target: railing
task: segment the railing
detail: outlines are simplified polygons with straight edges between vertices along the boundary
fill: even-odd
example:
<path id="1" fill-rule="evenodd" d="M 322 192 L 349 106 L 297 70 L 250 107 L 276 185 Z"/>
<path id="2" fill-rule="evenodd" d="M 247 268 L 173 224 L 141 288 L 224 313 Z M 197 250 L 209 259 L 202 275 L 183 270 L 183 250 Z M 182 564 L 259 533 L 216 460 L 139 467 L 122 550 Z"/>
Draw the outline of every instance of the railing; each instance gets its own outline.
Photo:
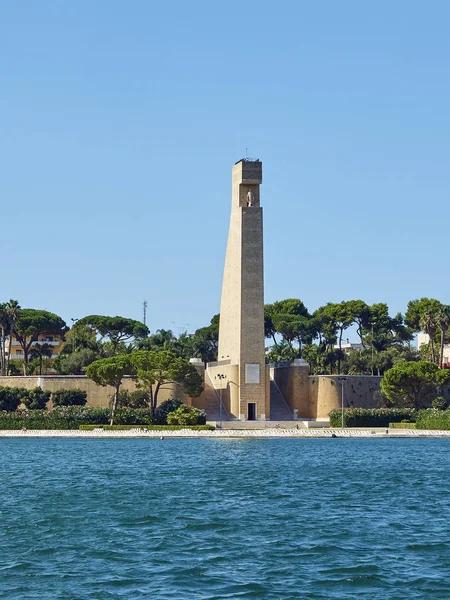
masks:
<path id="1" fill-rule="evenodd" d="M 10 355 L 10 359 L 13 360 L 24 359 L 24 355 L 23 353 L 21 354 L 12 354 Z M 60 355 L 58 354 L 52 354 L 52 356 L 50 357 L 52 360 L 57 358 Z M 45 358 L 47 358 L 46 356 Z"/>
<path id="2" fill-rule="evenodd" d="M 32 347 L 33 346 L 37 344 L 43 345 L 46 344 L 50 346 L 57 346 L 61 344 L 63 342 L 59 341 L 53 341 L 37 340 L 32 343 Z M 18 340 L 13 340 L 11 345 L 14 346 L 20 346 L 20 342 L 16 341 Z M 9 344 L 7 342 L 6 346 L 8 347 Z"/>

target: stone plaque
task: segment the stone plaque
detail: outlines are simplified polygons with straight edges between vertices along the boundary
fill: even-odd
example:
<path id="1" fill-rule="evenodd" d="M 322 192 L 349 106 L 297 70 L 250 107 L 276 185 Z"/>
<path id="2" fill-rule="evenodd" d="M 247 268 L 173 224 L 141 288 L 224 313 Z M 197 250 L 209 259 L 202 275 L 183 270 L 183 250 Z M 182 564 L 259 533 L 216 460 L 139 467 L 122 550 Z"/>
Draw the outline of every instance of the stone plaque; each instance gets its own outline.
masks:
<path id="1" fill-rule="evenodd" d="M 246 363 L 245 368 L 245 384 L 260 384 L 260 363 Z"/>

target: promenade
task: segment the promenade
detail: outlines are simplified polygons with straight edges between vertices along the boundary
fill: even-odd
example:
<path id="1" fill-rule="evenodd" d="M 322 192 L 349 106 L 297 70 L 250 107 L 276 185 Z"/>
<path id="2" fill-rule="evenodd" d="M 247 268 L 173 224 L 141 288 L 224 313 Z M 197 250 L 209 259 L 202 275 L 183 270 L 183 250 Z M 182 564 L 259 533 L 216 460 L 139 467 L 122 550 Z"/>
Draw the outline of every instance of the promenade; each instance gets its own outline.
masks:
<path id="1" fill-rule="evenodd" d="M 0 430 L 0 438 L 48 437 L 87 438 L 156 438 L 160 439 L 181 438 L 208 438 L 212 439 L 241 438 L 370 438 L 393 438 L 450 437 L 450 431 L 438 430 L 395 429 L 377 428 L 347 428 L 341 429 L 337 428 L 321 429 L 286 429 L 278 428 L 256 429 L 232 429 L 208 431 L 197 431 L 189 429 L 184 429 L 172 431 L 168 430 L 152 430 L 132 429 L 124 431 L 107 431 L 99 428 L 91 431 L 69 430 Z"/>

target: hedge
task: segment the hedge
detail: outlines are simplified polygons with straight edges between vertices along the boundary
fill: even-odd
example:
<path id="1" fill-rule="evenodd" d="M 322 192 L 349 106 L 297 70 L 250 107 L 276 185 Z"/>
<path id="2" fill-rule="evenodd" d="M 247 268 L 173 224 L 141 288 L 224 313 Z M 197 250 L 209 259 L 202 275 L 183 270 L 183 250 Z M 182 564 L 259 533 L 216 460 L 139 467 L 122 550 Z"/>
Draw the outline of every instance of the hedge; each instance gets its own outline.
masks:
<path id="1" fill-rule="evenodd" d="M 14 411 L 18 408 L 22 401 L 28 397 L 29 391 L 24 388 L 13 387 L 7 386 L 0 386 L 0 411 Z"/>
<path id="2" fill-rule="evenodd" d="M 396 429 L 416 429 L 416 423 L 406 423 L 402 422 L 398 423 L 399 422 L 389 423 L 389 428 Z"/>
<path id="3" fill-rule="evenodd" d="M 167 415 L 167 425 L 179 425 L 183 426 L 196 425 L 202 425 L 206 424 L 206 414 L 202 411 L 198 409 L 184 405 L 179 406 L 175 411 L 171 412 Z"/>
<path id="4" fill-rule="evenodd" d="M 55 391 L 52 395 L 53 406 L 82 406 L 86 405 L 87 401 L 87 392 L 78 388 L 74 388 L 72 389 L 60 389 Z"/>
<path id="5" fill-rule="evenodd" d="M 377 408 L 373 409 L 353 408 L 344 409 L 344 427 L 388 427 L 390 423 L 400 422 L 406 420 L 416 422 L 417 413 L 414 409 L 398 408 Z M 331 427 L 341 427 L 342 423 L 342 410 L 336 409 L 329 413 Z"/>
<path id="6" fill-rule="evenodd" d="M 444 410 L 434 409 L 432 408 L 419 411 L 416 424 L 416 429 L 445 430 L 450 430 L 450 409 Z"/>
<path id="7" fill-rule="evenodd" d="M 106 408 L 102 409 L 89 407 L 75 406 L 71 407 L 58 407 L 51 410 L 18 410 L 14 412 L 0 411 L 0 429 L 4 430 L 31 429 L 54 429 L 61 430 L 78 429 L 80 425 L 90 424 L 95 425 L 102 425 L 108 423 L 110 418 L 110 410 Z M 135 410 L 124 408 L 116 412 L 115 420 L 117 425 L 133 425 L 138 424 L 146 426 L 151 423 L 151 411 L 147 409 Z"/>
<path id="8" fill-rule="evenodd" d="M 127 431 L 135 429 L 152 431 L 174 431 L 186 429 L 198 431 L 204 430 L 207 431 L 211 431 L 215 430 L 215 427 L 210 425 L 150 425 L 143 426 L 127 425 L 80 425 L 78 430 L 87 431 L 92 431 L 96 429 L 101 428 L 106 431 Z"/>

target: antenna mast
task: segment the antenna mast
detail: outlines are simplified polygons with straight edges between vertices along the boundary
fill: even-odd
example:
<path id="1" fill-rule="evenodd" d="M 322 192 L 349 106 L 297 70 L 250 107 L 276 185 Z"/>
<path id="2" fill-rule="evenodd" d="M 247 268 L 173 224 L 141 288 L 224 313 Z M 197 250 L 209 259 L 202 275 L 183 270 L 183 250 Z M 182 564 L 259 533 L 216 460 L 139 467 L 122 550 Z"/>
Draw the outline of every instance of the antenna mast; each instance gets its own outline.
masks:
<path id="1" fill-rule="evenodd" d="M 148 304 L 147 300 L 144 299 L 143 304 L 143 321 L 144 325 L 146 325 L 147 315 L 147 308 Z"/>

